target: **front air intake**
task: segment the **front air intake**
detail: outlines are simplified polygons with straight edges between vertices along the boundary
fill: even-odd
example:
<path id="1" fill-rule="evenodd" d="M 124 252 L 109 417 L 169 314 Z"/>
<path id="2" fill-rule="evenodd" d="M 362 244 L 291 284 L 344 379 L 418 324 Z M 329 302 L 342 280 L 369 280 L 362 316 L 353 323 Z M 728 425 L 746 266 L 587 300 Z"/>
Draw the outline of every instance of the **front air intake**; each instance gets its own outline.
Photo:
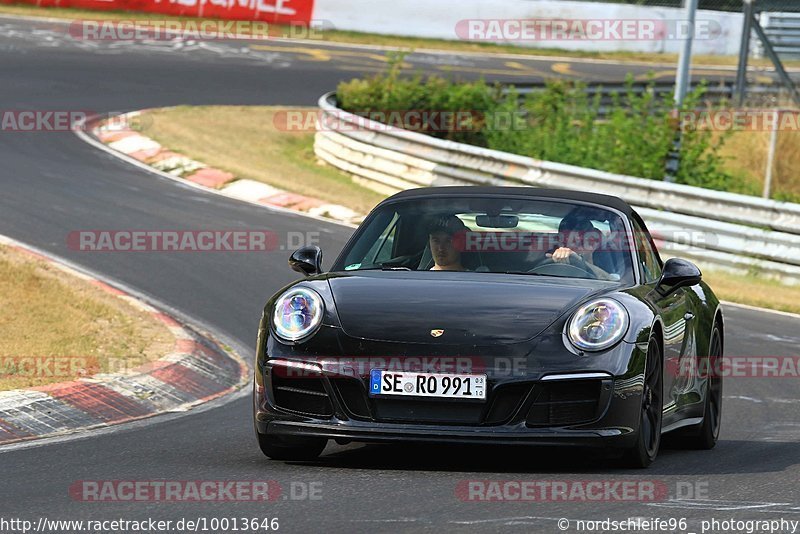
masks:
<path id="1" fill-rule="evenodd" d="M 299 414 L 320 417 L 331 417 L 334 412 L 332 403 L 328 394 L 321 374 L 308 371 L 302 371 L 302 376 L 292 376 L 293 369 L 277 365 L 272 367 L 269 375 L 272 385 L 272 390 L 276 406 L 281 409 Z"/>
<path id="2" fill-rule="evenodd" d="M 538 383 L 534 386 L 533 401 L 526 419 L 527 426 L 566 426 L 591 422 L 602 416 L 603 400 L 608 397 L 603 394 L 605 380 L 585 379 L 583 380 L 568 380 Z"/>

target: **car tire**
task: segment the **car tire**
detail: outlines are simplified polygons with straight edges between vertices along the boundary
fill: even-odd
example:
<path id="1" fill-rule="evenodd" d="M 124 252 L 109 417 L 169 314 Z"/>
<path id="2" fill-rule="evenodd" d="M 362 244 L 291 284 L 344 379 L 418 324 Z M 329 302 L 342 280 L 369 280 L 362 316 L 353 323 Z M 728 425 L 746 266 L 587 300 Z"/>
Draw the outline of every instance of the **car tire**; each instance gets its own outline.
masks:
<path id="1" fill-rule="evenodd" d="M 651 337 L 648 345 L 645 369 L 645 375 L 639 424 L 635 445 L 625 451 L 623 455 L 623 460 L 626 466 L 639 469 L 649 467 L 657 456 L 660 448 L 663 413 L 663 364 L 660 346 L 655 338 Z"/>
<path id="2" fill-rule="evenodd" d="M 704 405 L 703 422 L 695 428 L 689 429 L 683 433 L 679 434 L 679 443 L 683 448 L 702 450 L 709 450 L 714 448 L 718 440 L 721 423 L 722 397 L 722 377 L 716 371 L 717 367 L 712 359 L 723 358 L 722 336 L 717 325 L 715 325 L 710 338 L 709 349 L 709 357 L 711 361 L 708 367 L 710 373 L 707 379 L 707 387 Z"/>
<path id="3" fill-rule="evenodd" d="M 256 432 L 259 446 L 264 455 L 274 460 L 291 461 L 305 461 L 317 459 L 327 445 L 327 440 L 323 438 L 291 438 L 287 440 L 266 434 Z"/>

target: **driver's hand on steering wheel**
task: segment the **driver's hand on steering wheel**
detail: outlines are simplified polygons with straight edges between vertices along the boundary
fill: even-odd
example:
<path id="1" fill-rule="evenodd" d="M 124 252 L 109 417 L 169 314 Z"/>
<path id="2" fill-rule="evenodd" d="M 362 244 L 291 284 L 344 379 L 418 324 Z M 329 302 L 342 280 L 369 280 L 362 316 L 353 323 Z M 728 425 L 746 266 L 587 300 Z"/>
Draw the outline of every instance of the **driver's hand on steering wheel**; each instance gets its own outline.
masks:
<path id="1" fill-rule="evenodd" d="M 554 262 L 563 263 L 570 263 L 570 256 L 574 255 L 577 256 L 577 254 L 569 248 L 565 247 L 561 247 L 556 250 L 552 253 L 546 254 L 546 257 L 551 258 Z"/>

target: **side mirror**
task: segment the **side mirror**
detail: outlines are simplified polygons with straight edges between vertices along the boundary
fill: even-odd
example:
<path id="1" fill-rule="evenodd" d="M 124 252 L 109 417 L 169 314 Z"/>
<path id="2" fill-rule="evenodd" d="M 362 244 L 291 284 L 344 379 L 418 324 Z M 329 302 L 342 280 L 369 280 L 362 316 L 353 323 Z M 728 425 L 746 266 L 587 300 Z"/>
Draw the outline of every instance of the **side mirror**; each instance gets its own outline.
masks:
<path id="1" fill-rule="evenodd" d="M 657 286 L 657 290 L 662 294 L 666 294 L 675 289 L 686 286 L 691 286 L 699 283 L 702 278 L 702 274 L 699 268 L 691 262 L 680 258 L 671 258 L 665 263 L 661 278 Z"/>
<path id="2" fill-rule="evenodd" d="M 308 246 L 296 250 L 290 257 L 288 262 L 290 267 L 295 271 L 303 274 L 309 276 L 322 273 L 322 250 L 317 246 Z"/>

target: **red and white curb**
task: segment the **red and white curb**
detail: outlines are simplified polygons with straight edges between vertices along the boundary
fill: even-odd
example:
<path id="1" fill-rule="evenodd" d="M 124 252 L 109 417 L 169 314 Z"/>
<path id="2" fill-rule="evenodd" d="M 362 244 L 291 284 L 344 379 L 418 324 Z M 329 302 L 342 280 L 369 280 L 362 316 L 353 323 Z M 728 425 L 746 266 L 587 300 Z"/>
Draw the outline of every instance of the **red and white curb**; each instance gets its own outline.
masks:
<path id="1" fill-rule="evenodd" d="M 160 359 L 137 367 L 125 373 L 101 374 L 76 380 L 25 389 L 0 392 L 0 445 L 39 438 L 61 435 L 133 421 L 168 412 L 181 412 L 241 389 L 249 380 L 249 368 L 239 356 L 223 348 L 214 339 L 127 293 L 8 237 L 0 235 L 0 244 L 38 259 L 70 275 L 88 281 L 163 322 L 175 338 L 173 350 Z"/>
<path id="2" fill-rule="evenodd" d="M 365 217 L 344 206 L 326 203 L 318 199 L 289 192 L 254 180 L 240 179 L 228 172 L 210 167 L 205 164 L 164 148 L 158 142 L 135 131 L 130 127 L 131 121 L 142 115 L 142 111 L 136 111 L 89 123 L 87 130 L 91 136 L 112 151 L 127 156 L 160 172 L 184 179 L 203 188 L 216 191 L 226 196 L 268 206 L 306 213 L 313 216 L 331 219 L 347 224 L 357 224 Z"/>

